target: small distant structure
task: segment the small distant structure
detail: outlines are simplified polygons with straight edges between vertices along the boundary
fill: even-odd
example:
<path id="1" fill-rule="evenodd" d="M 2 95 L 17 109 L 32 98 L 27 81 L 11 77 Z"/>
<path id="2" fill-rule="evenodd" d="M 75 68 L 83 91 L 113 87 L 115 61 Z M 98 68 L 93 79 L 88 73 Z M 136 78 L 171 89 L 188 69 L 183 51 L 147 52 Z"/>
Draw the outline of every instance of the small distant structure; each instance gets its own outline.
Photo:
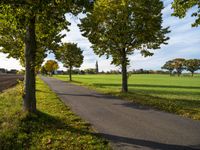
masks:
<path id="1" fill-rule="evenodd" d="M 97 60 L 96 62 L 96 74 L 98 74 L 99 73 L 98 62 Z"/>
<path id="2" fill-rule="evenodd" d="M 61 75 L 65 74 L 64 73 L 64 71 L 62 70 L 61 70 L 54 71 L 54 74 Z"/>

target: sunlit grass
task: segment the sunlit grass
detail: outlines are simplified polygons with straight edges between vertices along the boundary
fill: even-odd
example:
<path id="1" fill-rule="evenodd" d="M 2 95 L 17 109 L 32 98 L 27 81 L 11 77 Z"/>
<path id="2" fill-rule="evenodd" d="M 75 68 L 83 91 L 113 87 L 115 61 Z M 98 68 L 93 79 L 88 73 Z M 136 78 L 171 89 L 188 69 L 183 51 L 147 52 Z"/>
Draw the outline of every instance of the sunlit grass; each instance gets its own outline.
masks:
<path id="1" fill-rule="evenodd" d="M 37 114 L 27 115 L 22 110 L 22 104 L 20 92 L 20 85 L 14 88 L 8 90 L 0 95 L 0 149 L 10 150 L 11 149 L 35 149 L 59 149 L 76 150 L 83 149 L 87 150 L 100 149 L 98 150 L 106 149 L 110 149 L 107 142 L 98 136 L 94 135 L 92 130 L 89 124 L 85 122 L 75 115 L 70 111 L 69 107 L 65 106 L 53 92 L 39 79 L 37 79 L 37 104 L 38 110 Z"/>
<path id="2" fill-rule="evenodd" d="M 170 77 L 169 75 L 165 75 L 149 74 L 150 75 L 133 74 L 129 79 L 129 92 L 126 94 L 121 93 L 121 75 L 73 75 L 73 80 L 75 84 L 83 85 L 96 90 L 103 93 L 110 94 L 121 97 L 128 100 L 145 105 L 148 105 L 153 107 L 159 109 L 189 117 L 191 118 L 200 120 L 200 76 L 196 74 L 194 78 L 188 75 L 180 77 L 174 76 Z M 68 80 L 68 75 L 56 75 L 55 78 L 66 81 Z"/>

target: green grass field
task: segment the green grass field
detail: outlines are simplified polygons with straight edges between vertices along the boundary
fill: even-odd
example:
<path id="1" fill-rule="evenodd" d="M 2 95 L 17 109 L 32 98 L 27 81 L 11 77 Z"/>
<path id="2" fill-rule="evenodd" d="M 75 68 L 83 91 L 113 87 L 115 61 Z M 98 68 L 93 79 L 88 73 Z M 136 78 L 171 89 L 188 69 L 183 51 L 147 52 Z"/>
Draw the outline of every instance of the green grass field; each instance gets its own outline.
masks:
<path id="1" fill-rule="evenodd" d="M 195 119 L 200 120 L 200 76 L 196 75 L 195 77 L 185 76 L 180 77 L 174 76 L 170 77 L 169 75 L 156 75 L 152 74 L 148 75 L 134 74 L 129 78 L 129 91 L 126 95 L 120 92 L 121 86 L 121 75 L 73 75 L 73 80 L 75 84 L 83 85 L 96 90 L 103 93 L 110 94 L 138 103 L 145 105 L 151 106 L 158 109 L 163 110 L 181 115 Z M 55 75 L 54 77 L 61 80 L 67 81 L 69 76 L 65 75 Z"/>
<path id="2" fill-rule="evenodd" d="M 44 82 L 37 78 L 37 85 L 36 83 L 37 91 L 36 93 L 37 97 L 37 104 L 38 110 L 37 114 L 27 115 L 22 111 L 21 86 L 19 85 L 0 94 L 0 149 L 5 150 L 16 149 L 14 150 L 31 149 L 35 150 L 39 149 L 42 150 L 49 149 L 47 150 L 54 149 L 81 150 L 95 150 L 93 149 L 101 150 L 105 150 L 109 149 L 108 142 L 91 133 L 93 132 L 89 124 L 85 122 L 71 112 L 69 108 L 63 104 L 55 94 L 49 89 L 47 85 L 43 83 Z"/>

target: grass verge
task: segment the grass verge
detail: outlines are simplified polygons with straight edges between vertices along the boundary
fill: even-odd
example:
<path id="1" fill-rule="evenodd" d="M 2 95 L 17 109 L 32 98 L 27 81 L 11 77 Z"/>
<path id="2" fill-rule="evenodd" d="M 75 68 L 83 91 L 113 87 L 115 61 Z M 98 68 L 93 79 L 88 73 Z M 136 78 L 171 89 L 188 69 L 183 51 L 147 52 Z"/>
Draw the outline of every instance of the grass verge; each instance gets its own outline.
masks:
<path id="1" fill-rule="evenodd" d="M 21 84 L 0 94 L 0 149 L 5 150 L 16 149 L 14 150 L 23 149 L 58 149 L 77 150 L 81 149 L 90 150 L 96 149 L 103 150 L 111 149 L 110 148 L 107 141 L 96 135 L 92 134 L 92 130 L 89 124 L 85 122 L 75 115 L 70 111 L 69 107 L 65 106 L 59 99 L 48 87 L 42 80 L 38 79 L 36 84 L 37 90 L 36 94 L 37 98 L 37 106 L 38 110 L 37 114 L 31 115 L 25 114 L 22 110 L 22 103 L 20 94 L 21 88 Z"/>
<path id="2" fill-rule="evenodd" d="M 105 94 L 113 95 L 132 102 L 152 107 L 157 109 L 166 111 L 197 120 L 200 120 L 200 80 L 199 76 L 191 77 L 171 77 L 167 75 L 137 75 L 132 75 L 129 80 L 129 93 L 120 93 L 121 85 L 121 75 L 74 75 L 73 78 L 74 81 L 71 83 L 85 86 L 89 88 Z M 67 75 L 56 75 L 55 78 L 65 81 L 69 80 L 68 79 Z"/>

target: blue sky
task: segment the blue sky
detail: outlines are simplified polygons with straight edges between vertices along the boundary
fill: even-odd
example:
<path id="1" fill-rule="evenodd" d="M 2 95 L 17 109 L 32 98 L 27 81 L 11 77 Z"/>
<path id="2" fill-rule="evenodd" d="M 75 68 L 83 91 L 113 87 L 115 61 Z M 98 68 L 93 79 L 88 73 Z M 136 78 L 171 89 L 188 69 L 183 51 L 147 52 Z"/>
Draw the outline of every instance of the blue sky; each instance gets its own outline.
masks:
<path id="1" fill-rule="evenodd" d="M 170 26 L 171 33 L 167 34 L 170 38 L 167 45 L 161 45 L 161 49 L 155 50 L 154 56 L 150 57 L 144 58 L 137 52 L 129 57 L 130 59 L 130 63 L 129 70 L 138 69 L 142 68 L 145 69 L 160 69 L 163 64 L 167 61 L 171 59 L 178 58 L 184 58 L 188 59 L 192 58 L 196 58 L 200 59 L 200 27 L 192 28 L 190 24 L 194 22 L 194 18 L 190 17 L 190 16 L 193 11 L 193 9 L 190 10 L 185 18 L 181 19 L 171 16 L 172 11 L 171 8 L 171 4 L 172 0 L 163 0 L 165 8 L 163 10 L 163 26 L 165 27 Z M 70 32 L 67 33 L 67 37 L 63 39 L 63 42 L 71 42 L 78 43 L 78 45 L 83 51 L 84 58 L 84 62 L 81 67 L 81 69 L 91 68 L 95 68 L 95 62 L 98 61 L 99 63 L 99 67 L 100 71 L 104 70 L 105 71 L 112 69 L 120 69 L 114 65 L 110 65 L 111 60 L 104 57 L 99 58 L 99 57 L 95 55 L 90 47 L 91 45 L 87 38 L 83 37 L 80 32 L 76 24 L 79 23 L 79 19 L 70 15 L 66 15 L 67 20 L 71 21 Z M 0 54 L 0 68 L 15 69 L 20 69 L 22 68 L 17 60 L 13 59 L 7 59 L 5 54 Z M 54 55 L 50 54 L 45 60 L 54 59 Z M 59 63 L 60 69 L 66 70 L 61 63 Z M 79 17 L 83 17 L 83 15 L 79 15 Z M 65 31 L 62 32 L 65 33 Z"/>

